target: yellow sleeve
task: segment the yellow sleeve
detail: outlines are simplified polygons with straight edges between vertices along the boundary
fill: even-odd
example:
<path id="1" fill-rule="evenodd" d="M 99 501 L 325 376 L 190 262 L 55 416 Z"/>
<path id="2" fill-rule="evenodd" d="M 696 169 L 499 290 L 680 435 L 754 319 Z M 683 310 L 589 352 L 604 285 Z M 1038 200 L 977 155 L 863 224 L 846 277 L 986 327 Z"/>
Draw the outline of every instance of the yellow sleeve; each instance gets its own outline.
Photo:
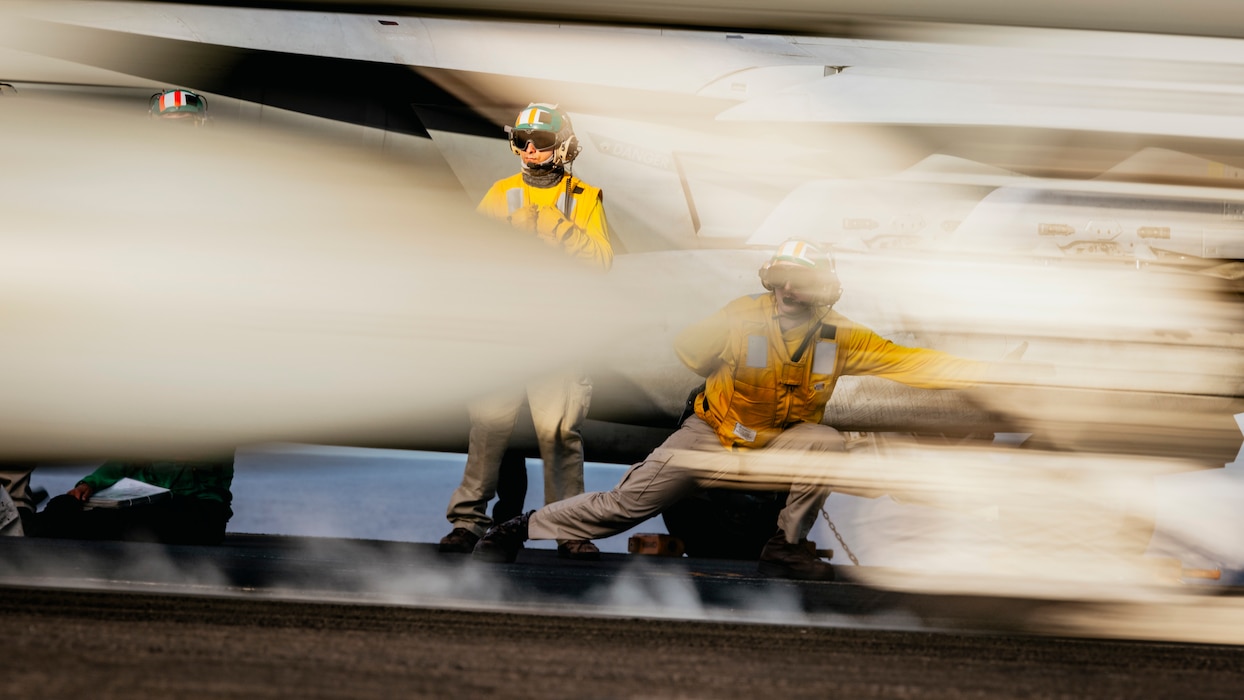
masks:
<path id="1" fill-rule="evenodd" d="M 611 268 L 614 255 L 609 236 L 609 229 L 604 213 L 603 196 L 598 189 L 590 202 L 582 202 L 580 206 L 586 206 L 586 216 L 575 216 L 576 225 L 562 241 L 563 250 L 575 258 L 593 262 L 606 271 Z"/>
<path id="2" fill-rule="evenodd" d="M 506 221 L 509 215 L 508 204 L 505 193 L 507 189 L 504 179 L 493 184 L 477 206 L 477 212 L 494 219 L 502 221 Z"/>
<path id="3" fill-rule="evenodd" d="M 726 310 L 722 309 L 711 316 L 686 328 L 676 337 L 674 345 L 676 354 L 684 364 L 698 375 L 706 377 L 729 360 L 729 320 Z"/>
<path id="4" fill-rule="evenodd" d="M 972 386 L 986 378 L 990 367 L 989 363 L 965 359 L 935 350 L 902 346 L 880 337 L 867 328 L 856 326 L 849 329 L 846 340 L 846 358 L 842 374 L 879 376 L 919 388 L 935 389 L 964 388 Z"/>

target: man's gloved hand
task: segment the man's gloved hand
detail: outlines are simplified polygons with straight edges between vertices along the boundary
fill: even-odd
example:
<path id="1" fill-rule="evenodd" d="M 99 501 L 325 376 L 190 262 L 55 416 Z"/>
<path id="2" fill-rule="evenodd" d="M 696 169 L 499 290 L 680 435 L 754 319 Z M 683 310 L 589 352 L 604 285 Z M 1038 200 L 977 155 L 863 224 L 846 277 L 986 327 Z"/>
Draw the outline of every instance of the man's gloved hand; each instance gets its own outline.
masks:
<path id="1" fill-rule="evenodd" d="M 508 218 L 509 223 L 516 228 L 533 233 L 546 242 L 553 245 L 559 245 L 569 237 L 577 228 L 573 222 L 563 216 L 557 208 L 532 204 L 528 206 L 514 210 Z"/>
<path id="2" fill-rule="evenodd" d="M 520 230 L 532 233 L 536 233 L 536 229 L 540 206 L 533 204 L 513 210 L 507 220 L 511 225 Z"/>
<path id="3" fill-rule="evenodd" d="M 993 375 L 994 381 L 1008 384 L 1029 385 L 1049 384 L 1056 377 L 1056 368 L 1052 364 L 1041 362 L 1022 361 L 1022 357 L 1028 349 L 1029 345 L 1028 341 L 1023 341 L 1015 348 L 1006 354 L 1001 362 L 995 364 Z"/>
<path id="4" fill-rule="evenodd" d="M 577 228 L 573 222 L 563 216 L 560 210 L 552 207 L 542 207 L 538 213 L 538 218 L 536 224 L 536 233 L 542 239 L 552 244 L 562 244 Z"/>

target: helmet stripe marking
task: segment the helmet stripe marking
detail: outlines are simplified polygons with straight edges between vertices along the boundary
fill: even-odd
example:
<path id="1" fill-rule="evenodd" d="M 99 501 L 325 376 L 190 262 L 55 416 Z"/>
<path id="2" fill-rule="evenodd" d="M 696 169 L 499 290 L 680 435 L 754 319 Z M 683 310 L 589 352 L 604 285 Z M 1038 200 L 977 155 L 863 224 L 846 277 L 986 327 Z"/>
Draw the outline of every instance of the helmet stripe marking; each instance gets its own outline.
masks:
<path id="1" fill-rule="evenodd" d="M 185 106 L 186 104 L 186 92 L 178 90 L 166 93 L 161 97 L 161 110 L 166 110 L 171 108 Z"/>

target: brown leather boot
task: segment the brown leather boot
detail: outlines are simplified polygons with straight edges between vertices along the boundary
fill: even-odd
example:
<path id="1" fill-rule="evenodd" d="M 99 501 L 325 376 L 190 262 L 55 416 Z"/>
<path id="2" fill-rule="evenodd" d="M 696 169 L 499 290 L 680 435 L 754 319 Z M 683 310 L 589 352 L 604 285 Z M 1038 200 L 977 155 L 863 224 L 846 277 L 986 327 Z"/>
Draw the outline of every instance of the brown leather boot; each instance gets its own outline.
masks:
<path id="1" fill-rule="evenodd" d="M 779 529 L 776 534 L 766 543 L 760 555 L 758 570 L 762 575 L 800 580 L 833 581 L 835 577 L 833 567 L 816 556 L 814 544 L 805 539 L 797 543 L 788 543 L 783 532 Z"/>
<path id="2" fill-rule="evenodd" d="M 587 561 L 595 561 L 600 560 L 600 550 L 589 540 L 567 540 L 559 542 L 557 549 L 558 557 L 572 560 Z"/>
<path id="3" fill-rule="evenodd" d="M 451 532 L 440 540 L 438 547 L 439 552 L 444 553 L 454 553 L 471 554 L 480 537 L 469 530 L 459 527 L 455 527 Z"/>

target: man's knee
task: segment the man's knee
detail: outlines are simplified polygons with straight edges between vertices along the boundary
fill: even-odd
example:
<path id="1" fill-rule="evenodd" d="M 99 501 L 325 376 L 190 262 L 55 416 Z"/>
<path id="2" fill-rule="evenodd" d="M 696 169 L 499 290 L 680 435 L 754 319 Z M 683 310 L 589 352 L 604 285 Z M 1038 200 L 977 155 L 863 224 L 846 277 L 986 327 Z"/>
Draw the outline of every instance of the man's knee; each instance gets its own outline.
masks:
<path id="1" fill-rule="evenodd" d="M 788 430 L 782 437 L 797 443 L 799 449 L 818 452 L 846 452 L 846 442 L 844 436 L 837 429 L 821 424 L 803 423 Z"/>
<path id="2" fill-rule="evenodd" d="M 570 422 L 563 416 L 560 420 L 538 421 L 534 423 L 537 440 L 542 446 L 542 450 L 551 448 L 555 450 L 562 449 L 568 449 L 574 451 L 581 451 L 583 443 L 581 432 L 581 425 Z"/>
<path id="3" fill-rule="evenodd" d="M 559 427 L 558 436 L 558 440 L 564 445 L 577 447 L 582 445 L 583 440 L 580 430 L 580 426 L 576 425 L 563 424 Z"/>

